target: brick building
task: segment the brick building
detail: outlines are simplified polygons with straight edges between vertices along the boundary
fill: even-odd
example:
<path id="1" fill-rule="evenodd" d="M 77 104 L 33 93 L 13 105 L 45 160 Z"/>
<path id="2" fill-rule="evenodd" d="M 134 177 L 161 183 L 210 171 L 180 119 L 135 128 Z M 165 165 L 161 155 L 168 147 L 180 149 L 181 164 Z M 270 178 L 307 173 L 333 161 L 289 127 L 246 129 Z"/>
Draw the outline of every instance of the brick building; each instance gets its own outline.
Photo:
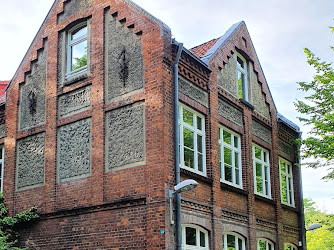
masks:
<path id="1" fill-rule="evenodd" d="M 31 226 L 21 229 L 20 245 L 36 249 L 176 249 L 177 227 L 171 223 L 176 205 L 170 215 L 169 191 L 176 183 L 174 129 L 174 87 L 178 83 L 178 119 L 180 171 L 181 180 L 192 179 L 199 183 L 192 191 L 181 193 L 181 233 L 183 249 L 297 249 L 303 241 L 303 217 L 301 211 L 301 185 L 298 152 L 295 140 L 300 134 L 299 128 L 281 115 L 277 111 L 244 21 L 233 25 L 223 36 L 188 50 L 171 38 L 171 30 L 162 22 L 128 0 L 56 0 L 9 85 L 6 91 L 5 119 L 1 119 L 0 132 L 3 147 L 1 163 L 5 152 L 3 191 L 10 212 L 15 213 L 36 205 L 42 218 Z M 178 72 L 172 69 L 176 64 Z"/>

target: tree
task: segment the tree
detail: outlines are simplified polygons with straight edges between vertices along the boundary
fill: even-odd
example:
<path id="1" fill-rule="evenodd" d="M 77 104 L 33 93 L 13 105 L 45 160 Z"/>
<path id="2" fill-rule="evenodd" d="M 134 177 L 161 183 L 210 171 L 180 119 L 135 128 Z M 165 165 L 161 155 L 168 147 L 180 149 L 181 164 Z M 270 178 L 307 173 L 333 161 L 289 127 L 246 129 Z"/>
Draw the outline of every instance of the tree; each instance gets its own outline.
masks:
<path id="1" fill-rule="evenodd" d="M 17 242 L 19 235 L 15 230 L 15 227 L 36 219 L 40 217 L 36 214 L 37 207 L 33 207 L 32 208 L 26 211 L 19 213 L 12 217 L 7 216 L 8 214 L 8 210 L 7 210 L 5 205 L 4 200 L 2 193 L 0 193 L 0 250 L 23 250 L 22 248 L 14 247 L 14 246 Z"/>
<path id="2" fill-rule="evenodd" d="M 323 179 L 327 180 L 334 179 L 334 108 L 334 70 L 331 64 L 323 61 L 308 49 L 306 47 L 304 51 L 307 57 L 308 64 L 314 68 L 315 74 L 311 82 L 298 82 L 299 90 L 304 91 L 307 95 L 305 98 L 306 102 L 299 100 L 295 103 L 296 108 L 299 113 L 307 116 L 298 119 L 307 125 L 312 125 L 312 128 L 310 132 L 310 137 L 302 141 L 303 158 L 313 157 L 317 160 L 306 164 L 310 167 L 317 168 L 323 166 L 328 167 L 329 173 Z M 330 49 L 334 51 L 334 47 L 330 45 Z M 334 32 L 334 27 L 330 27 L 331 31 Z"/>
<path id="3" fill-rule="evenodd" d="M 325 213 L 321 211 L 316 207 L 314 202 L 310 199 L 304 199 L 304 203 L 305 221 L 306 226 L 314 223 L 318 223 L 322 225 L 322 227 L 318 229 L 311 231 L 306 231 L 307 250 L 317 250 L 321 249 L 326 250 L 334 250 L 334 215 Z"/>

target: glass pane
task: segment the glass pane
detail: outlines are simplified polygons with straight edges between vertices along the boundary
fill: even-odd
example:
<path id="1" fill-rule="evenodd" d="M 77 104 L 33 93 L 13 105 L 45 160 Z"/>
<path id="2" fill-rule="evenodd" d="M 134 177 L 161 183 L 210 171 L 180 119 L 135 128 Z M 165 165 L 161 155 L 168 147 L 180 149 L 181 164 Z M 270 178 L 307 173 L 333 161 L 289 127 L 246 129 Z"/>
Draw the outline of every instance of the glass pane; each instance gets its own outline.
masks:
<path id="1" fill-rule="evenodd" d="M 239 153 L 235 152 L 235 167 L 238 168 L 239 168 Z"/>
<path id="2" fill-rule="evenodd" d="M 238 247 L 239 249 L 237 250 L 244 250 L 243 247 L 243 243 L 241 239 L 239 237 L 238 240 Z"/>
<path id="3" fill-rule="evenodd" d="M 186 166 L 194 169 L 194 152 L 192 150 L 185 148 L 184 149 L 184 165 Z"/>
<path id="4" fill-rule="evenodd" d="M 231 182 L 232 182 L 232 167 L 227 165 L 225 165 L 225 173 L 224 171 L 225 175 L 225 180 Z"/>
<path id="5" fill-rule="evenodd" d="M 244 68 L 244 62 L 241 58 L 237 57 L 237 64 L 240 68 Z"/>
<path id="6" fill-rule="evenodd" d="M 3 159 L 3 148 L 0 147 L 0 159 Z"/>
<path id="7" fill-rule="evenodd" d="M 194 143 L 193 136 L 193 132 L 185 128 L 184 129 L 183 131 L 184 135 L 184 146 L 185 146 L 191 149 L 194 149 Z"/>
<path id="8" fill-rule="evenodd" d="M 280 160 L 280 165 L 281 171 L 286 172 L 285 165 L 285 163 L 281 161 Z"/>
<path id="9" fill-rule="evenodd" d="M 197 117 L 197 129 L 202 130 L 202 119 L 199 117 Z"/>
<path id="10" fill-rule="evenodd" d="M 85 40 L 73 46 L 72 47 L 72 65 L 71 70 L 73 71 L 87 65 L 87 40 Z"/>
<path id="11" fill-rule="evenodd" d="M 232 165 L 232 150 L 229 149 L 224 147 L 224 163 L 231 165 Z"/>
<path id="12" fill-rule="evenodd" d="M 268 181 L 269 179 L 269 170 L 268 166 L 265 166 L 265 180 Z"/>
<path id="13" fill-rule="evenodd" d="M 86 37 L 87 33 L 87 26 L 86 26 L 84 27 L 83 27 L 74 32 L 72 32 L 72 40 L 74 40 L 80 37 L 85 35 Z"/>
<path id="14" fill-rule="evenodd" d="M 183 122 L 188 124 L 192 126 L 193 126 L 193 113 L 192 113 L 189 111 L 185 109 L 183 109 Z"/>
<path id="15" fill-rule="evenodd" d="M 265 194 L 268 195 L 269 195 L 269 182 L 267 181 L 265 181 Z"/>
<path id="16" fill-rule="evenodd" d="M 292 193 L 293 192 L 289 191 L 289 202 L 292 206 Z"/>
<path id="17" fill-rule="evenodd" d="M 228 132 L 224 130 L 223 133 L 223 141 L 228 144 L 231 145 L 231 133 Z"/>
<path id="18" fill-rule="evenodd" d="M 203 172 L 203 156 L 200 154 L 198 154 L 198 170 L 202 172 Z"/>
<path id="19" fill-rule="evenodd" d="M 196 246 L 196 229 L 194 228 L 186 227 L 186 243 L 187 245 L 191 245 Z"/>
<path id="20" fill-rule="evenodd" d="M 285 202 L 287 202 L 287 194 L 286 183 L 286 179 L 284 175 L 281 175 L 281 190 L 282 200 Z"/>
<path id="21" fill-rule="evenodd" d="M 257 192 L 262 194 L 263 192 L 263 180 L 262 179 L 257 177 L 256 180 L 256 186 Z"/>
<path id="22" fill-rule="evenodd" d="M 291 176 L 291 166 L 287 165 L 288 172 Z"/>
<path id="23" fill-rule="evenodd" d="M 261 160 L 261 150 L 259 148 L 255 147 L 255 156 L 256 158 Z"/>
<path id="24" fill-rule="evenodd" d="M 238 98 L 243 98 L 243 90 L 244 78 L 244 74 L 242 72 L 238 71 L 237 77 L 238 93 Z"/>
<path id="25" fill-rule="evenodd" d="M 262 180 L 262 165 L 260 163 L 256 163 L 256 176 L 261 178 Z"/>
<path id="26" fill-rule="evenodd" d="M 197 135 L 197 148 L 198 152 L 202 153 L 203 151 L 203 143 L 202 142 L 203 140 L 201 135 Z"/>
<path id="27" fill-rule="evenodd" d="M 239 177 L 240 170 L 237 168 L 235 168 L 235 182 L 238 186 L 240 183 L 240 175 Z"/>
<path id="28" fill-rule="evenodd" d="M 270 244 L 268 244 L 268 250 L 273 250 L 273 246 Z"/>
<path id="29" fill-rule="evenodd" d="M 206 246 L 205 243 L 205 234 L 202 232 L 200 232 L 200 245 L 201 247 L 205 247 Z"/>
<path id="30" fill-rule="evenodd" d="M 267 250 L 266 247 L 266 241 L 262 240 L 259 240 L 259 250 Z"/>
<path id="31" fill-rule="evenodd" d="M 267 162 L 267 154 L 264 150 L 263 152 L 263 161 L 266 162 Z"/>
<path id="32" fill-rule="evenodd" d="M 238 138 L 239 137 L 234 136 L 234 147 L 237 148 L 239 147 Z"/>
<path id="33" fill-rule="evenodd" d="M 227 249 L 230 250 L 234 250 L 235 248 L 235 244 L 236 244 L 235 240 L 235 236 L 233 235 L 227 235 Z"/>

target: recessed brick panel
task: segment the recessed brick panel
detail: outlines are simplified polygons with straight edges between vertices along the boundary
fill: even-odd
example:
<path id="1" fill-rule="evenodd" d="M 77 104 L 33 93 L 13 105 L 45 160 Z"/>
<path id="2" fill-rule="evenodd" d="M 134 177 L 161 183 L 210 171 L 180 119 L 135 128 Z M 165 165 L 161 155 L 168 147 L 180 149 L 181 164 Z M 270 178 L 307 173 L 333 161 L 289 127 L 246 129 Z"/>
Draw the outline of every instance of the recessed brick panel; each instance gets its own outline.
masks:
<path id="1" fill-rule="evenodd" d="M 81 10 L 85 10 L 91 7 L 92 7 L 92 0 L 66 0 L 68 1 L 64 1 L 63 10 L 63 12 L 59 15 L 58 16 L 58 22 L 60 23 L 62 22 L 69 17 L 74 14 Z"/>
<path id="2" fill-rule="evenodd" d="M 45 43 L 43 51 L 38 54 L 38 60 L 31 65 L 31 73 L 25 77 L 25 82 L 20 87 L 20 98 L 19 121 L 19 130 L 29 129 L 34 127 L 37 125 L 45 123 L 46 109 L 46 94 L 45 90 L 46 84 L 46 76 L 47 64 L 46 60 L 47 56 L 47 43 Z"/>
<path id="3" fill-rule="evenodd" d="M 58 178 L 58 182 L 67 181 L 88 176 L 91 172 L 91 118 L 82 120 L 69 124 L 63 126 L 58 129 L 58 151 L 57 160 Z"/>
<path id="4" fill-rule="evenodd" d="M 144 162 L 145 157 L 144 114 L 144 104 L 136 105 L 123 107 L 109 112 L 106 115 L 106 170 L 109 171 L 115 168 L 123 167 L 131 164 Z"/>
<path id="5" fill-rule="evenodd" d="M 19 190 L 31 188 L 43 185 L 44 181 L 44 162 L 45 140 L 45 133 L 40 133 L 42 134 L 35 135 L 22 139 L 17 142 L 17 156 L 16 189 Z"/>
<path id="6" fill-rule="evenodd" d="M 190 98 L 206 107 L 208 107 L 208 93 L 201 89 L 196 86 L 192 83 L 183 78 L 180 77 L 179 80 L 179 91 Z"/>
<path id="7" fill-rule="evenodd" d="M 133 33 L 133 29 L 127 28 L 124 23 L 120 23 L 117 19 L 113 18 L 110 14 L 106 14 L 106 21 L 106 69 L 107 75 L 106 80 L 107 94 L 107 101 L 110 101 L 115 98 L 139 89 L 144 88 L 144 78 L 143 57 L 141 36 Z"/>
<path id="8" fill-rule="evenodd" d="M 271 144 L 272 136 L 271 138 L 271 133 L 270 129 L 267 128 L 258 122 L 253 119 L 252 122 L 252 134 L 266 142 L 270 144 Z"/>
<path id="9" fill-rule="evenodd" d="M 222 101 L 224 100 L 219 99 L 218 102 L 218 114 L 223 117 L 237 125 L 241 127 L 243 127 L 243 116 L 242 111 L 239 110 L 226 102 Z"/>

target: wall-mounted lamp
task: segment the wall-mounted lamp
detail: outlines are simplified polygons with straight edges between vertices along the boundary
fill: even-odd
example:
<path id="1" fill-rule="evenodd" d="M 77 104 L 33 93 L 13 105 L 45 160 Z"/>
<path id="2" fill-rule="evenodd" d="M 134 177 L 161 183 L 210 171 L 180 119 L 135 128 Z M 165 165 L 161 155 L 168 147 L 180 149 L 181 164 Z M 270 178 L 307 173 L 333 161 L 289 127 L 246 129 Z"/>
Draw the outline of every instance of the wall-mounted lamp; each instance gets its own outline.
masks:
<path id="1" fill-rule="evenodd" d="M 198 184 L 195 180 L 189 179 L 190 180 L 185 180 L 176 185 L 175 185 L 173 190 L 169 190 L 170 209 L 170 216 L 171 224 L 174 224 L 173 215 L 173 201 L 172 203 L 173 195 L 174 195 L 178 193 L 185 192 L 194 189 Z"/>
<path id="2" fill-rule="evenodd" d="M 322 225 L 318 223 L 314 223 L 310 225 L 309 225 L 306 230 L 307 231 L 315 230 L 321 227 L 322 227 Z"/>

